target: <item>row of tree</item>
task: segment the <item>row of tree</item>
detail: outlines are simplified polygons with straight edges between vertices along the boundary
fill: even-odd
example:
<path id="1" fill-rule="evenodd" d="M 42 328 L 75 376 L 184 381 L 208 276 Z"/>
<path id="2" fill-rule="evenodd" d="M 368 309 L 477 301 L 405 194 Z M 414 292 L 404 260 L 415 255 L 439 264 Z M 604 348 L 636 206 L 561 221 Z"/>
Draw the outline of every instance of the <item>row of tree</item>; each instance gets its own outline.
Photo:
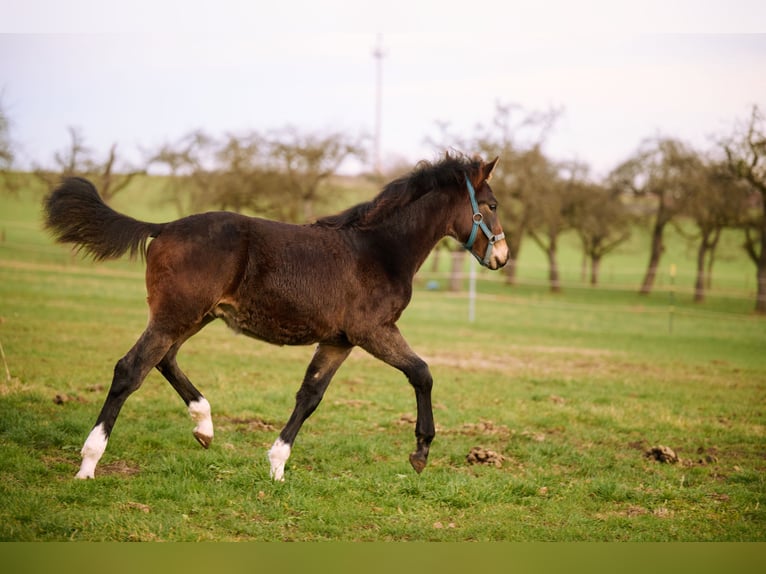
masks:
<path id="1" fill-rule="evenodd" d="M 435 149 L 473 150 L 485 157 L 502 157 L 493 182 L 513 260 L 507 267 L 507 283 L 514 284 L 522 240 L 531 239 L 548 255 L 550 289 L 561 290 L 557 256 L 562 233 L 574 230 L 582 243 L 584 276 L 590 266 L 590 283 L 597 284 L 601 260 L 627 239 L 638 223 L 651 228 L 650 259 L 639 291 L 646 295 L 652 290 L 663 250 L 664 231 L 673 224 L 698 245 L 695 300 L 702 301 L 710 279 L 721 230 L 733 227 L 742 231 L 744 248 L 756 268 L 756 312 L 766 314 L 766 124 L 759 108 L 754 105 L 748 119 L 737 125 L 710 150 L 703 153 L 674 138 L 656 138 L 643 141 L 634 154 L 601 179 L 591 177 L 587 164 L 554 160 L 543 151 L 560 111 L 528 112 L 515 105 L 498 105 L 490 125 L 479 125 L 472 136 L 450 134 L 449 124 L 438 124 L 438 136 L 428 139 Z M 85 146 L 81 132 L 71 128 L 69 146 L 54 156 L 54 166 L 34 170 L 47 184 L 54 184 L 63 175 L 84 174 L 95 181 L 107 202 L 134 178 L 153 165 L 168 173 L 168 195 L 182 214 L 209 209 L 246 210 L 285 221 L 302 222 L 313 220 L 329 198 L 327 183 L 349 157 L 364 161 L 367 141 L 340 133 L 318 134 L 287 128 L 266 133 L 253 132 L 216 138 L 200 130 L 145 154 L 146 164 L 138 168 L 118 166 L 117 146 L 113 146 L 101 161 Z M 13 159 L 7 118 L 0 108 L 0 169 L 9 169 Z M 696 232 L 691 236 L 681 221 L 692 222 Z M 389 178 L 377 174 L 379 183 Z"/>
<path id="2" fill-rule="evenodd" d="M 228 134 L 221 139 L 216 139 L 202 131 L 196 131 L 171 144 L 166 144 L 148 158 L 149 164 L 161 167 L 170 174 L 170 194 L 181 213 L 209 208 L 228 209 L 239 211 L 247 210 L 263 215 L 290 222 L 307 222 L 315 219 L 321 203 L 328 199 L 325 185 L 347 159 L 356 158 L 363 162 L 365 155 L 365 141 L 361 138 L 354 139 L 341 132 L 320 134 L 303 132 L 293 127 L 263 134 L 252 132 L 240 135 Z"/>

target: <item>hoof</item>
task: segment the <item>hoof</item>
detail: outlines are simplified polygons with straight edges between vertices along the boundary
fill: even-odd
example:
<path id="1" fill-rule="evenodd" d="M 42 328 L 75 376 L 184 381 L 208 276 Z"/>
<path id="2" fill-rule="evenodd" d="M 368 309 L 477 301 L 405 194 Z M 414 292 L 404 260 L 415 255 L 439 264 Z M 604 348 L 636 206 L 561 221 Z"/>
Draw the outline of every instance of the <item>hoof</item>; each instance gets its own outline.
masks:
<path id="1" fill-rule="evenodd" d="M 95 478 L 93 474 L 88 474 L 81 471 L 76 474 L 74 478 L 76 480 L 84 480 L 93 479 Z"/>
<path id="2" fill-rule="evenodd" d="M 419 474 L 423 471 L 427 464 L 427 460 L 416 452 L 413 452 L 409 457 L 410 463 L 415 471 Z"/>
<path id="3" fill-rule="evenodd" d="M 209 448 L 210 444 L 212 443 L 213 437 L 197 432 L 193 432 L 194 436 L 199 443 L 206 449 Z"/>

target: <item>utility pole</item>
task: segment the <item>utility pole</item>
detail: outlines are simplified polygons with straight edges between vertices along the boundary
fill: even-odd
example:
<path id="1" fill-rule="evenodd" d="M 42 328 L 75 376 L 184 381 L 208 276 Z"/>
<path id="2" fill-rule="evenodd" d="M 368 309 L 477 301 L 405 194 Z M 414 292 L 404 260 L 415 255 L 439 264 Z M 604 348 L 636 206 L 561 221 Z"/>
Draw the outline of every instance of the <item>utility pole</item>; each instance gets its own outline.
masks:
<path id="1" fill-rule="evenodd" d="M 379 175 L 382 171 L 381 152 L 382 105 L 382 61 L 386 54 L 383 48 L 382 34 L 378 34 L 377 39 L 377 44 L 373 51 L 373 56 L 376 62 L 376 83 L 375 106 L 375 119 L 374 166 L 375 173 Z"/>

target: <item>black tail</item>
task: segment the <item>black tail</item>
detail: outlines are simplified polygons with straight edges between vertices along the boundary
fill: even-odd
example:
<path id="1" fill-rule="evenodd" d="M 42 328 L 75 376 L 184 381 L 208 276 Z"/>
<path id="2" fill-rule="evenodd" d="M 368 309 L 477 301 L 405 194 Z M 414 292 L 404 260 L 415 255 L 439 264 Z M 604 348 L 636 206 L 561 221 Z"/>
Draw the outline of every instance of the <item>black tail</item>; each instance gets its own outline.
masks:
<path id="1" fill-rule="evenodd" d="M 44 199 L 45 226 L 55 237 L 58 242 L 75 244 L 79 250 L 84 250 L 97 261 L 117 258 L 129 251 L 132 258 L 139 254 L 145 257 L 147 240 L 158 235 L 165 224 L 142 222 L 116 212 L 104 203 L 92 183 L 82 178 L 68 178 Z"/>

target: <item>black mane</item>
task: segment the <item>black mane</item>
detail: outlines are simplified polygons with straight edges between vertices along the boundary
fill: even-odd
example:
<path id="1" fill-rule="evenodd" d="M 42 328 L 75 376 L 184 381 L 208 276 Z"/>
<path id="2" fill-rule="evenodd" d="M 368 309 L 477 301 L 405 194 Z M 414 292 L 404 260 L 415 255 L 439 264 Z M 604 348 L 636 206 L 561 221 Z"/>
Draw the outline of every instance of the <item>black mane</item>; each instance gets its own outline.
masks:
<path id="1" fill-rule="evenodd" d="M 478 170 L 481 164 L 480 160 L 470 159 L 461 154 L 448 154 L 443 159 L 435 163 L 420 161 L 410 173 L 388 183 L 376 197 L 369 201 L 354 206 L 337 214 L 324 217 L 317 220 L 314 225 L 333 229 L 352 228 L 365 228 L 380 222 L 396 211 L 437 189 L 455 186 L 463 186 L 466 174 L 470 177 Z"/>

